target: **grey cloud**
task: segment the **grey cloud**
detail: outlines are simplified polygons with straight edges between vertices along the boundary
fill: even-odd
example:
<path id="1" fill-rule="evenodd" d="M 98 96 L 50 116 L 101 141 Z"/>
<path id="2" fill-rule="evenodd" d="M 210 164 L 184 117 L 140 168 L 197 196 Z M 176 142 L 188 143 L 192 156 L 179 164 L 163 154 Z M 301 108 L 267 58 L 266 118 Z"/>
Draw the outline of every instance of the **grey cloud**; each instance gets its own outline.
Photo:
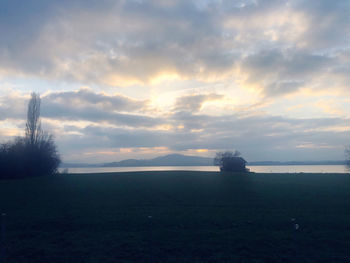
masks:
<path id="1" fill-rule="evenodd" d="M 19 97 L 14 95 L 9 95 L 7 96 L 1 96 L 0 99 L 0 120 L 13 119 L 24 119 L 26 116 L 27 103 L 28 103 L 27 99 L 23 97 Z"/>
<path id="2" fill-rule="evenodd" d="M 278 41 L 282 46 L 293 47 L 302 45 L 309 50 L 319 51 L 323 49 L 333 48 L 337 46 L 346 46 L 349 41 L 350 35 L 349 24 L 350 26 L 350 19 L 348 15 L 350 10 L 350 5 L 348 0 L 331 1 L 325 0 L 315 1 L 297 0 L 299 1 L 276 0 L 259 0 L 255 1 L 242 1 L 241 5 L 237 5 L 235 1 L 223 1 L 224 13 L 228 17 L 238 17 L 240 20 L 247 21 L 246 34 L 254 34 L 258 36 L 259 46 L 265 45 L 276 46 L 262 34 L 270 29 L 264 27 L 264 16 L 268 20 L 270 15 L 277 15 L 286 11 L 291 11 L 298 14 L 302 14 L 304 18 L 302 26 L 304 31 L 301 34 L 296 36 L 295 42 L 288 42 L 288 35 L 283 35 L 285 30 L 293 32 L 293 28 L 286 28 L 286 25 L 280 25 L 278 20 L 273 26 L 273 29 L 280 28 Z M 260 31 L 249 27 L 249 21 L 257 18 L 261 18 Z M 249 46 L 254 46 L 254 37 L 250 43 L 245 43 Z M 292 16 L 289 20 L 293 20 Z M 287 37 L 287 39 L 282 38 Z"/>
<path id="3" fill-rule="evenodd" d="M 139 100 L 134 100 L 124 96 L 118 95 L 114 95 L 108 96 L 83 89 L 78 91 L 60 92 L 51 93 L 42 97 L 41 108 L 41 117 L 57 120 L 89 121 L 99 123 L 109 123 L 115 125 L 134 127 L 153 127 L 165 122 L 163 118 L 155 118 L 145 114 L 147 111 L 147 101 Z M 13 95 L 0 97 L 0 120 L 9 119 L 16 119 L 25 120 L 28 100 L 28 98 Z"/>
<path id="4" fill-rule="evenodd" d="M 175 106 L 175 110 L 178 111 L 185 111 L 196 112 L 200 110 L 204 102 L 214 100 L 218 100 L 223 98 L 225 96 L 218 94 L 213 94 L 206 94 L 190 95 L 184 96 L 177 98 Z"/>
<path id="5" fill-rule="evenodd" d="M 92 0 L 83 1 L 77 0 L 55 0 L 51 1 L 39 0 L 30 0 L 26 1 L 14 0 L 12 1 L 2 1 L 0 15 L 0 35 L 5 37 L 0 37 L 0 50 L 1 66 L 8 70 L 13 70 L 36 75 L 44 75 L 57 70 L 56 59 L 58 58 L 53 55 L 58 51 L 59 43 L 49 43 L 42 38 L 42 34 L 48 26 L 52 28 L 53 21 L 60 20 L 63 14 L 83 9 L 88 10 L 99 10 L 107 8 L 111 3 L 111 1 L 99 1 L 98 6 L 96 1 Z M 58 32 L 54 28 L 50 33 Z M 69 54 L 57 54 L 66 56 Z M 66 39 L 63 44 L 67 43 Z"/>
<path id="6" fill-rule="evenodd" d="M 90 126 L 83 128 L 75 127 L 77 128 L 69 127 L 68 131 L 76 131 L 84 135 L 81 136 L 74 135 L 64 136 L 58 139 L 66 152 L 79 149 L 82 151 L 85 149 L 94 148 L 114 148 L 147 147 L 172 147 L 181 141 L 182 142 L 195 140 L 196 136 L 187 132 L 159 131 L 151 131 L 139 129 L 112 128 L 100 126 Z"/>
<path id="7" fill-rule="evenodd" d="M 146 101 L 139 101 L 130 99 L 126 97 L 117 95 L 113 96 L 109 96 L 95 93 L 87 90 L 80 90 L 76 92 L 63 92 L 50 94 L 42 98 L 42 116 L 48 118 L 66 120 L 78 120 L 90 121 L 100 123 L 108 123 L 116 125 L 124 125 L 132 127 L 151 127 L 162 123 L 163 120 L 140 114 L 140 113 L 131 114 L 129 112 L 142 110 L 146 105 Z"/>
<path id="8" fill-rule="evenodd" d="M 203 131 L 198 134 L 196 140 L 186 142 L 183 141 L 173 146 L 175 150 L 185 150 L 190 148 L 197 149 L 204 148 L 216 150 L 221 149 L 238 149 L 250 160 L 299 160 L 342 159 L 343 149 L 350 132 L 340 132 L 328 130 L 340 125 L 349 126 L 350 119 L 310 119 L 306 120 L 290 119 L 279 117 L 263 117 L 237 118 L 234 116 L 226 116 L 217 118 L 208 117 L 207 121 L 204 120 Z M 300 148 L 305 145 L 311 148 Z M 201 116 L 202 122 L 205 117 Z"/>
<path id="9" fill-rule="evenodd" d="M 268 76 L 279 76 L 282 78 L 299 78 L 308 77 L 310 74 L 319 73 L 323 70 L 327 69 L 327 66 L 332 62 L 332 58 L 322 55 L 316 55 L 296 50 L 288 50 L 284 52 L 275 49 L 273 50 L 267 50 L 251 55 L 244 59 L 243 66 L 250 73 L 252 80 L 256 81 L 257 80 L 266 78 Z"/>
<path id="10" fill-rule="evenodd" d="M 160 72 L 176 72 L 184 77 L 199 79 L 209 77 L 216 80 L 223 76 L 235 79 L 235 69 L 240 69 L 243 77 L 247 75 L 249 84 L 261 85 L 265 97 L 280 96 L 294 92 L 303 87 L 316 86 L 318 79 L 323 78 L 320 86 L 331 88 L 341 86 L 348 87 L 350 62 L 346 49 L 350 39 L 349 0 L 331 1 L 288 1 L 276 0 L 234 1 L 160 1 L 30 0 L 25 1 L 15 0 L 2 3 L 0 17 L 0 71 L 30 75 L 41 78 L 49 78 L 86 83 L 118 85 L 118 78 L 135 79 L 145 83 Z M 293 155 L 303 159 L 321 158 L 317 150 L 310 149 L 302 156 L 296 146 L 303 143 L 322 145 L 327 141 L 336 148 L 345 143 L 349 132 L 321 131 L 337 126 L 349 126 L 349 119 L 317 119 L 301 120 L 278 117 L 257 117 L 243 118 L 239 115 L 215 116 L 202 115 L 197 111 L 210 96 L 201 94 L 179 98 L 168 116 L 153 117 L 147 110 L 147 101 L 134 100 L 120 95 L 112 96 L 95 93 L 87 90 L 81 90 L 76 92 L 55 92 L 42 98 L 42 116 L 54 120 L 78 120 L 91 121 L 96 125 L 83 129 L 72 126 L 62 138 L 57 138 L 68 152 L 75 144 L 82 149 L 90 143 L 97 147 L 165 146 L 175 150 L 198 148 L 218 149 L 230 147 L 237 148 L 254 159 L 276 159 L 272 156 L 288 157 Z M 19 97 L 3 97 L 0 103 L 0 120 L 11 119 L 24 120 L 27 100 Z M 294 24 L 288 22 L 275 23 L 269 28 L 265 24 L 284 11 L 296 12 L 303 15 L 305 19 L 301 33 L 295 31 Z M 159 125 L 185 126 L 183 130 L 160 131 L 153 129 Z M 271 28 L 277 35 L 276 40 L 267 34 Z M 106 123 L 128 128 L 105 128 Z M 231 19 L 235 20 L 231 27 L 224 23 Z M 106 81 L 106 76 L 116 77 L 115 81 Z M 81 136 L 70 134 L 69 131 L 81 133 Z M 330 154 L 336 156 L 336 150 L 330 150 Z"/>
<path id="11" fill-rule="evenodd" d="M 193 120 L 198 119 L 202 126 L 203 130 L 194 132 L 187 130 L 154 131 L 139 129 L 112 128 L 92 126 L 84 128 L 74 128 L 84 136 L 68 137 L 64 139 L 60 138 L 62 145 L 66 145 L 64 149 L 68 152 L 72 149 L 100 148 L 159 147 L 166 147 L 174 151 L 185 151 L 191 149 L 209 149 L 213 150 L 228 149 L 239 149 L 248 160 L 317 160 L 330 158 L 335 159 L 341 159 L 343 146 L 349 136 L 350 132 L 326 130 L 339 125 L 350 126 L 350 120 L 338 118 L 301 120 L 278 117 L 260 117 L 238 118 L 233 115 L 222 117 L 200 116 L 194 115 Z M 178 123 L 180 118 L 177 114 Z M 69 127 L 70 132 L 73 127 Z"/>
<path id="12" fill-rule="evenodd" d="M 180 112 L 176 112 L 171 116 L 170 120 L 179 125 L 183 125 L 185 129 L 189 131 L 193 129 L 202 129 L 206 127 L 215 117 L 204 115 L 199 114 L 194 116 L 191 112 L 187 111 L 178 111 Z"/>
<path id="13" fill-rule="evenodd" d="M 107 137 L 112 141 L 110 146 L 115 147 L 154 147 L 167 146 L 175 144 L 179 141 L 187 141 L 195 139 L 195 135 L 189 133 L 185 133 L 169 131 L 155 131 L 137 130 L 123 129 L 107 128 L 87 127 L 86 130 L 87 134 L 98 135 L 102 135 Z"/>
<path id="14" fill-rule="evenodd" d="M 347 46 L 350 39 L 350 19 L 349 15 L 350 9 L 350 2 L 346 0 L 331 1 L 323 0 L 318 1 L 296 1 L 292 4 L 296 10 L 304 13 L 309 18 L 309 25 L 308 29 L 303 36 L 303 40 L 307 43 L 309 49 L 333 48 L 336 46 Z"/>
<path id="15" fill-rule="evenodd" d="M 97 93 L 87 89 L 81 89 L 77 91 L 58 92 L 49 94 L 43 98 L 43 104 L 48 107 L 52 104 L 60 104 L 66 107 L 72 107 L 70 106 L 80 107 L 84 107 L 88 106 L 93 107 L 97 107 L 105 110 L 114 111 L 134 111 L 141 110 L 148 105 L 146 101 L 139 101 L 120 95 L 108 95 Z"/>
<path id="16" fill-rule="evenodd" d="M 151 117 L 133 114 L 111 113 L 97 109 L 89 108 L 67 108 L 60 105 L 53 105 L 42 110 L 42 116 L 48 118 L 61 120 L 84 121 L 89 121 L 99 123 L 100 125 L 107 124 L 119 125 L 123 126 L 136 127 L 153 127 L 162 123 L 160 119 L 153 118 Z"/>
<path id="17" fill-rule="evenodd" d="M 304 82 L 298 81 L 284 81 L 282 82 L 275 82 L 270 84 L 265 87 L 265 92 L 267 96 L 276 96 L 291 93 L 297 90 L 301 87 L 303 86 Z"/>
<path id="18" fill-rule="evenodd" d="M 191 109 L 198 109 L 198 103 L 206 99 L 208 95 L 195 97 L 195 103 L 190 102 L 187 111 L 178 111 L 165 117 L 150 117 L 149 115 L 125 114 L 93 106 L 105 101 L 122 102 L 116 109 L 137 109 L 133 103 L 138 103 L 124 97 L 103 95 L 84 90 L 76 92 L 53 93 L 43 97 L 42 116 L 54 120 L 62 120 L 63 129 L 52 127 L 44 122 L 44 127 L 60 134 L 56 138 L 63 155 L 67 155 L 74 150 L 83 152 L 90 148 L 166 147 L 174 151 L 182 151 L 205 148 L 214 150 L 227 149 L 239 149 L 250 160 L 259 160 L 294 159 L 296 155 L 301 160 L 305 158 L 311 160 L 320 159 L 326 151 L 336 158 L 343 154 L 341 147 L 347 145 L 347 139 L 350 135 L 349 131 L 337 131 L 332 128 L 350 126 L 350 119 L 336 118 L 308 119 L 293 119 L 280 116 L 250 117 L 242 117 L 238 114 L 234 114 L 222 116 L 212 116 L 191 112 Z M 83 128 L 70 124 L 65 124 L 63 120 L 82 120 L 94 122 L 94 125 Z M 185 128 L 175 128 L 168 130 L 158 130 L 153 128 L 156 126 L 165 124 L 177 127 L 182 124 Z M 14 105 L 18 105 L 27 101 L 23 98 L 18 99 L 14 98 L 8 99 L 3 98 L 1 102 L 7 101 Z M 81 101 L 83 106 L 79 107 L 75 101 Z M 105 124 L 112 124 L 119 127 L 110 127 Z M 65 101 L 69 96 L 73 99 Z"/>
<path id="19" fill-rule="evenodd" d="M 292 92 L 296 90 L 311 80 L 318 75 L 329 72 L 329 67 L 334 66 L 335 62 L 333 58 L 328 57 L 324 55 L 320 55 L 310 54 L 303 51 L 294 50 L 290 50 L 283 52 L 279 50 L 266 50 L 249 56 L 244 59 L 241 64 L 242 69 L 248 74 L 248 81 L 262 85 L 263 85 L 264 93 L 271 96 L 284 94 Z"/>
<path id="20" fill-rule="evenodd" d="M 129 1 L 121 3 L 115 2 L 108 10 L 87 8 L 85 3 L 78 9 L 72 4 L 60 5 L 61 8 L 50 8 L 44 9 L 43 21 L 31 27 L 31 37 L 24 41 L 5 39 L 0 47 L 2 56 L 2 66 L 27 73 L 86 82 L 103 82 L 103 77 L 109 74 L 134 78 L 144 81 L 164 70 L 173 70 L 185 75 L 197 74 L 201 71 L 221 71 L 234 64 L 229 51 L 222 48 L 220 40 L 221 32 L 216 27 L 212 20 L 213 14 L 205 10 L 200 10 L 193 4 L 187 1 L 176 1 L 171 7 L 152 2 L 134 2 Z M 1 32 L 6 36 L 7 30 L 12 30 L 21 36 L 19 28 L 10 25 Z M 28 13 L 34 12 L 35 8 L 28 8 Z M 11 44 L 16 41 L 17 46 Z M 6 48 L 11 45 L 12 49 Z"/>
<path id="21" fill-rule="evenodd" d="M 349 41 L 349 5 L 346 0 L 334 1 L 299 1 L 293 2 L 272 0 L 256 1 L 174 1 L 161 3 L 157 1 L 84 1 L 80 0 L 68 1 L 15 1 L 7 1 L 4 7 L 0 27 L 0 34 L 6 36 L 0 39 L 0 67 L 10 70 L 23 72 L 38 76 L 90 83 L 118 85 L 118 78 L 126 78 L 146 82 L 156 75 L 164 71 L 176 72 L 186 77 L 205 77 L 209 75 L 218 76 L 229 73 L 248 54 L 255 54 L 243 60 L 243 67 L 254 81 L 269 76 L 276 78 L 273 82 L 266 84 L 266 91 L 278 89 L 279 94 L 285 93 L 285 82 L 301 82 L 305 79 L 313 77 L 311 72 L 324 73 L 326 63 L 330 67 L 339 66 L 339 62 L 323 55 L 331 49 L 337 49 Z M 264 35 L 270 28 L 264 28 L 264 23 L 250 26 L 250 21 L 257 18 L 263 21 L 265 16 L 273 15 L 284 10 L 289 10 L 305 14 L 308 22 L 306 33 L 293 41 L 281 38 L 277 42 Z M 241 28 L 225 28 L 225 21 L 233 17 L 241 23 Z M 303 51 L 285 53 L 286 48 L 292 49 L 304 42 L 308 44 Z M 283 36 L 285 29 L 277 26 L 277 35 Z M 109 76 L 116 76 L 116 81 L 105 80 Z M 288 83 L 287 90 L 292 91 L 292 87 Z M 261 52 L 262 48 L 270 52 Z"/>

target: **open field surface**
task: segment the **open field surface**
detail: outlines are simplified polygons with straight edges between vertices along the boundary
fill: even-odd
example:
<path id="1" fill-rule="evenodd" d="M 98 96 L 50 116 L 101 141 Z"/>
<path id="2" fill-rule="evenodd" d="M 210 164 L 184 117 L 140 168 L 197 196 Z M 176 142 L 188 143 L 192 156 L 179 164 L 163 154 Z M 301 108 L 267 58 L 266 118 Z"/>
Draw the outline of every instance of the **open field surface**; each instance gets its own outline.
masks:
<path id="1" fill-rule="evenodd" d="M 223 175 L 213 172 L 166 172 L 145 172 L 62 176 L 0 181 L 0 212 L 6 212 L 5 254 L 6 262 L 190 262 L 350 262 L 350 175 L 314 174 L 273 174 Z M 301 227 L 295 230 L 296 223 Z"/>

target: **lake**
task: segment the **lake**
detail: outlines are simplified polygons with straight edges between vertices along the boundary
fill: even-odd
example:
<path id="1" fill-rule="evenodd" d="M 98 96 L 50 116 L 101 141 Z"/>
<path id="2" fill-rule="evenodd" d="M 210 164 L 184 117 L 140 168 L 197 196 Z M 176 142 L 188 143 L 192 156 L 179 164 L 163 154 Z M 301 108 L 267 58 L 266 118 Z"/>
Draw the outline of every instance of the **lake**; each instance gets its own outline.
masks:
<path id="1" fill-rule="evenodd" d="M 247 166 L 252 172 L 263 173 L 323 173 L 348 173 L 347 168 L 343 165 L 276 165 L 272 166 Z M 219 168 L 216 166 L 156 166 L 154 167 L 95 167 L 73 168 L 68 168 L 69 173 L 100 173 L 123 172 L 151 171 L 187 170 L 185 171 L 219 171 Z M 60 168 L 61 173 L 65 168 Z"/>

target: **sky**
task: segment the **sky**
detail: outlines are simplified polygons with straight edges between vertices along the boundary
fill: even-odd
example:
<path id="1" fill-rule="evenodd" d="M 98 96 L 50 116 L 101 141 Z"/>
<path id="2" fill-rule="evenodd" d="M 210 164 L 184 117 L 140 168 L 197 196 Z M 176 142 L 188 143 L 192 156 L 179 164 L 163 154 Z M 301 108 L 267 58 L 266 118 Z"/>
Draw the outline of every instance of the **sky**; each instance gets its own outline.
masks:
<path id="1" fill-rule="evenodd" d="M 41 95 L 41 116 L 43 129 L 53 134 L 63 161 L 92 163 L 116 161 L 129 158 L 149 158 L 172 153 L 213 157 L 217 151 L 238 150 L 247 161 L 283 161 L 344 160 L 344 150 L 350 143 L 350 0 L 295 0 L 291 1 L 275 0 L 171 0 L 165 1 L 147 0 L 0 0 L 0 143 L 6 142 L 24 134 L 27 104 L 32 91 Z"/>

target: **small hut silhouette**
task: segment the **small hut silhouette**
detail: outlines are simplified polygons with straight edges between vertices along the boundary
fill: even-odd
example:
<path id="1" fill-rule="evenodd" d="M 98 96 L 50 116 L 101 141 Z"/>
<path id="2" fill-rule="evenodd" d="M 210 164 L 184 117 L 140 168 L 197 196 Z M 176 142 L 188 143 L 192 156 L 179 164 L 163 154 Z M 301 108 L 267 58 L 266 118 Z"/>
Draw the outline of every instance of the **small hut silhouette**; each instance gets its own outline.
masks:
<path id="1" fill-rule="evenodd" d="M 230 156 L 232 157 L 223 157 L 222 160 L 220 167 L 220 171 L 225 172 L 247 172 L 248 170 L 246 167 L 246 163 L 247 163 L 244 158 L 240 157 Z"/>

